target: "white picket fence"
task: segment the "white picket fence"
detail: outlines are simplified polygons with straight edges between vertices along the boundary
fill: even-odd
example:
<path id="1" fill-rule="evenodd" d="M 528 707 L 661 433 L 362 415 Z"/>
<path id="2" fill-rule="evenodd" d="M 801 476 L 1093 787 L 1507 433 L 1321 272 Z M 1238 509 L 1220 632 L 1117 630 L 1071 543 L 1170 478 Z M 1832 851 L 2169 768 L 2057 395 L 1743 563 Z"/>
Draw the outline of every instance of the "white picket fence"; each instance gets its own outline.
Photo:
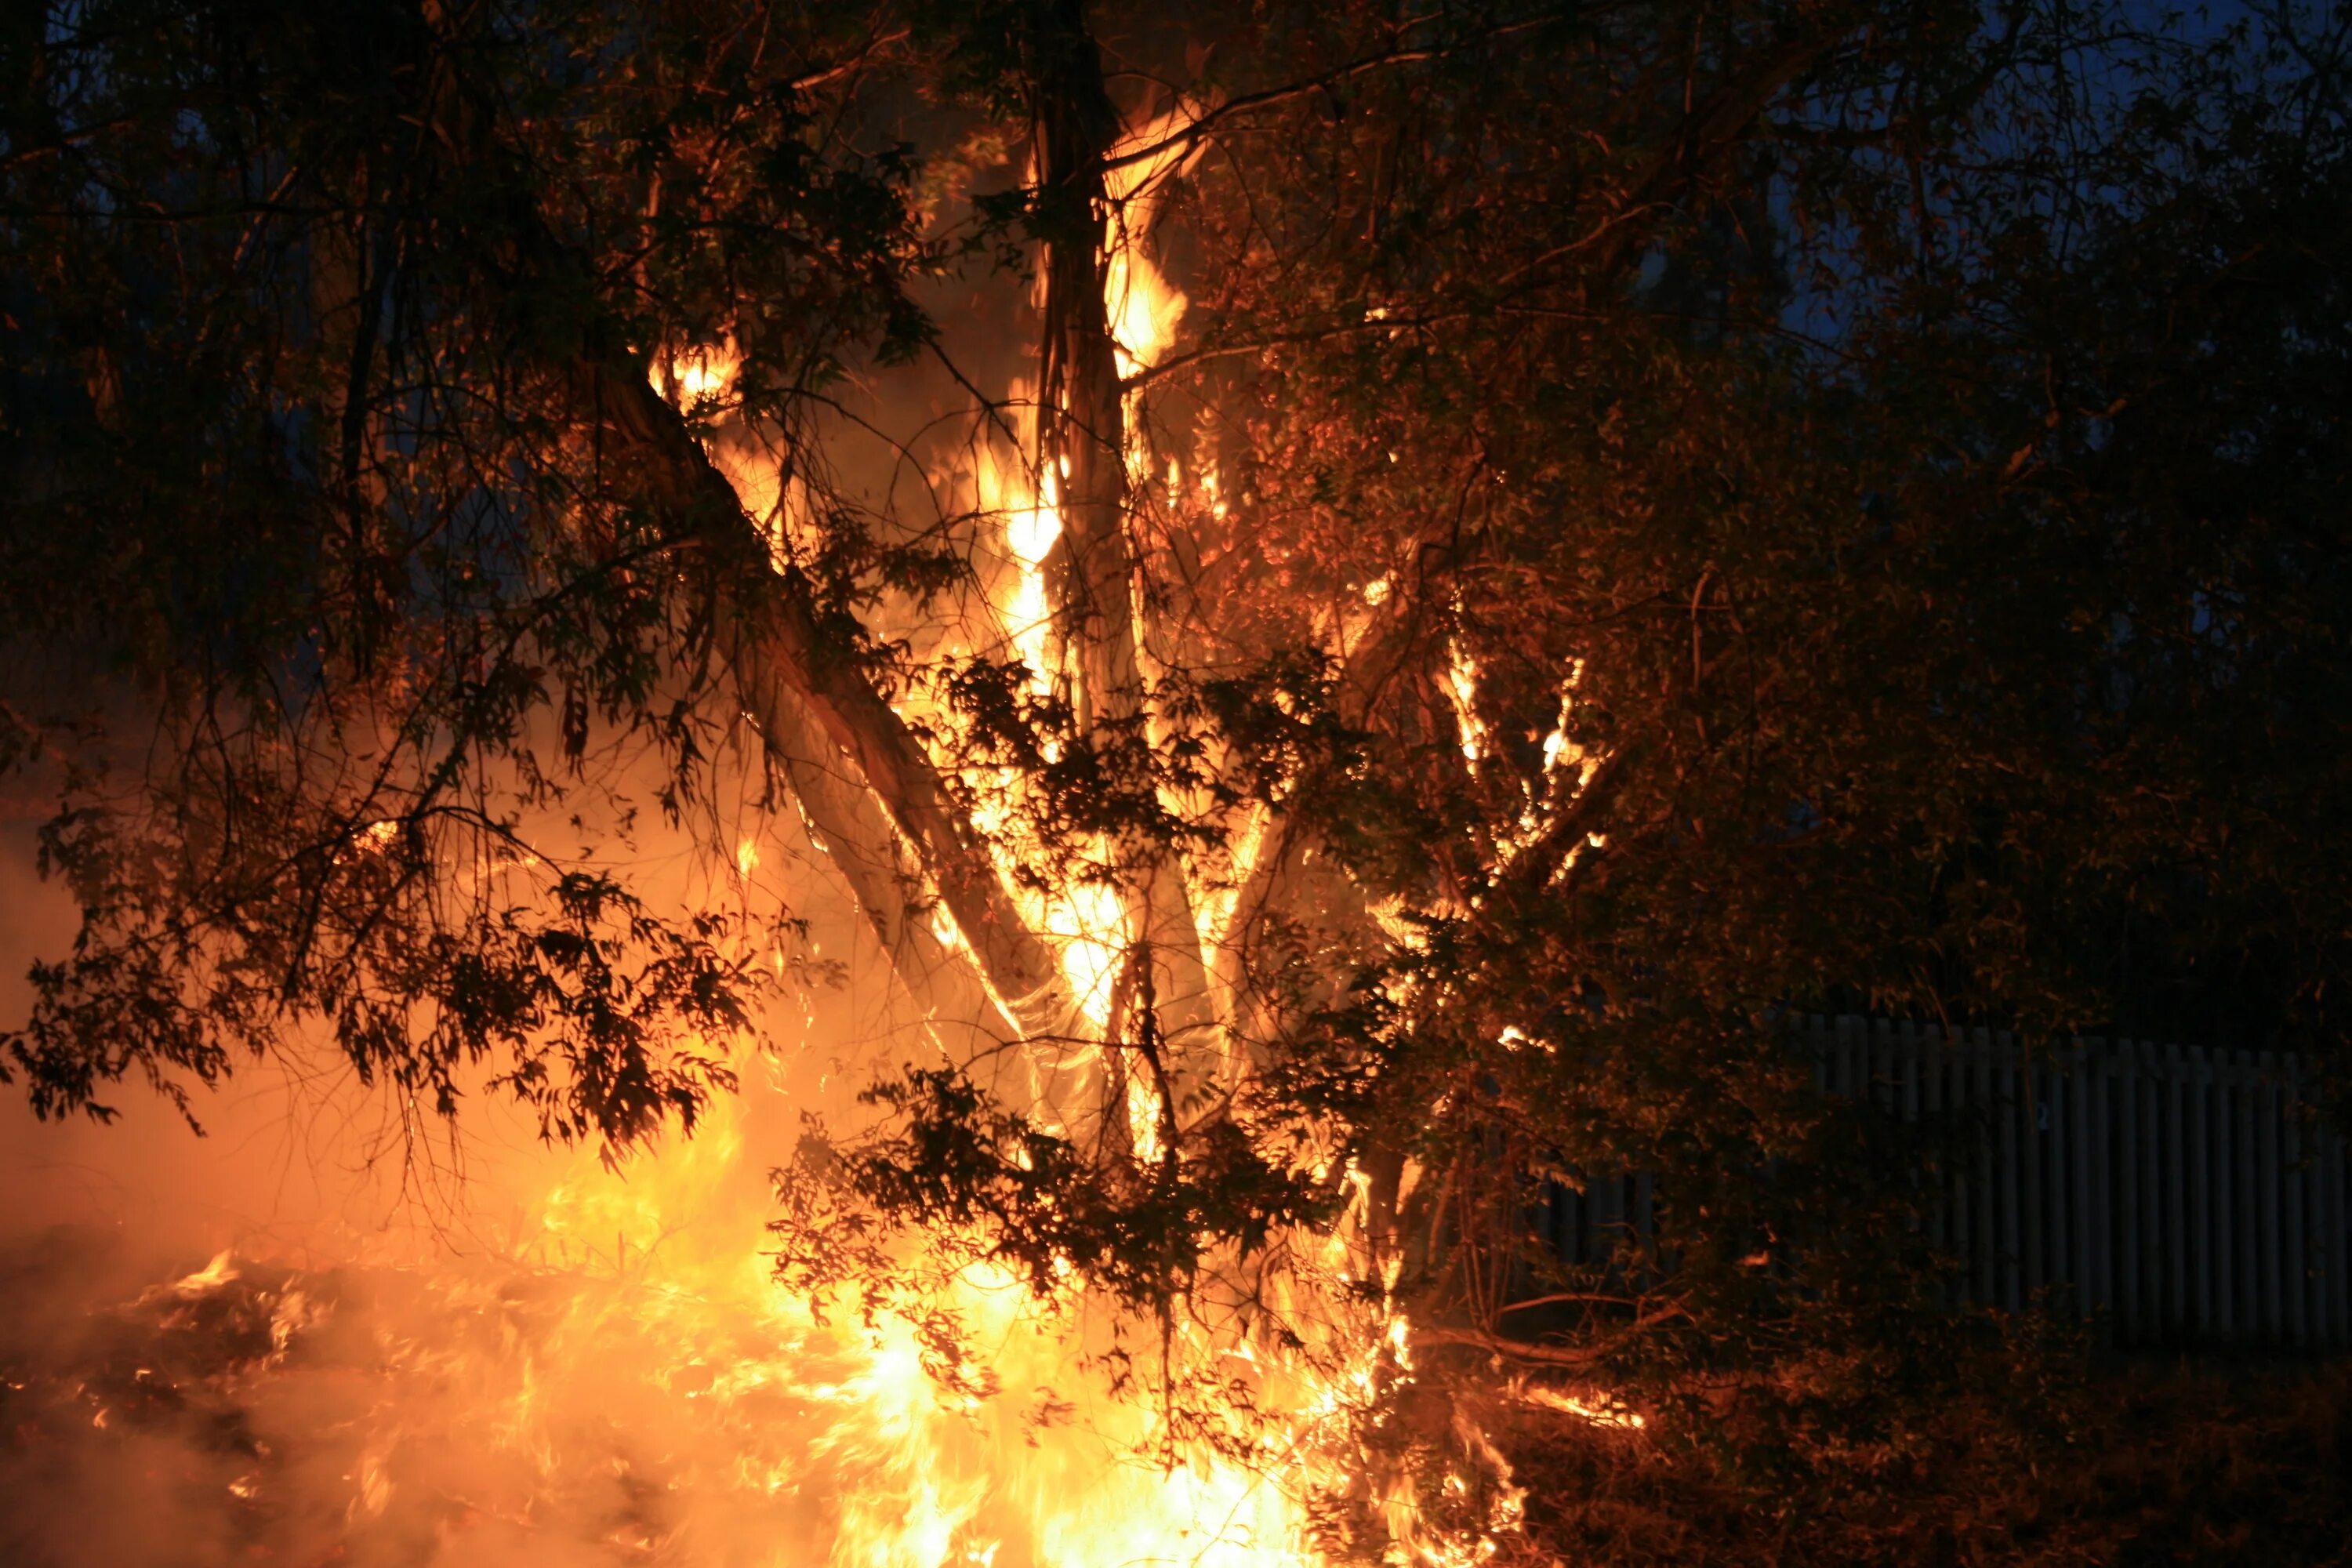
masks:
<path id="1" fill-rule="evenodd" d="M 1920 1130 L 1927 1241 L 1957 1264 L 1953 1305 L 1990 1304 L 2014 1312 L 2036 1304 L 2100 1321 L 2114 1340 L 2129 1344 L 2192 1343 L 2330 1349 L 2352 1346 L 2352 1193 L 2345 1137 L 2325 1129 L 2303 1064 L 2293 1055 L 2087 1039 L 2038 1051 L 2008 1034 L 1845 1017 L 1804 1019 L 1796 1034 L 1821 1092 L 1870 1103 Z M 1553 1189 L 1535 1216 L 1545 1241 L 1569 1263 L 1597 1263 L 1627 1245 L 1654 1258 L 1657 1194 L 1650 1175 L 1630 1175 Z"/>

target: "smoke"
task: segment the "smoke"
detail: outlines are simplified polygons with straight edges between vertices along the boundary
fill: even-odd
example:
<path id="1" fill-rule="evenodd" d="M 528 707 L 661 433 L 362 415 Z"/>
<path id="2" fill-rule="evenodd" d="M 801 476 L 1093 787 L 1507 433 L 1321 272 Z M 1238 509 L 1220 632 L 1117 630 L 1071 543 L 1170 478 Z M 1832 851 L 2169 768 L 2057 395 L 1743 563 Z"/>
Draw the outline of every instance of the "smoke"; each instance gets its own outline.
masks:
<path id="1" fill-rule="evenodd" d="M 9 1436 L 0 1465 L 0 1556 L 23 1565 L 338 1562 L 387 1565 L 772 1561 L 771 1545 L 821 1538 L 824 1493 L 786 1498 L 747 1519 L 734 1504 L 775 1495 L 728 1484 L 738 1463 L 785 1457 L 695 1402 L 696 1389 L 674 1385 L 679 1331 L 631 1332 L 645 1304 L 626 1283 L 553 1271 L 446 1264 L 428 1271 L 353 1264 L 309 1271 L 229 1258 L 191 1278 L 126 1294 L 121 1255 L 88 1231 L 58 1231 L 13 1249 L 5 1265 Z M 812 1413 L 772 1400 L 766 1410 L 781 1438 Z"/>
<path id="2" fill-rule="evenodd" d="M 745 1093 L 714 1110 L 701 1132 L 618 1161 L 542 1144 L 520 1110 L 478 1093 L 457 1128 L 418 1128 L 344 1069 L 292 1042 L 194 1103 L 203 1136 L 135 1079 L 111 1093 L 115 1121 L 37 1122 L 16 1090 L 0 1090 L 0 1561 L 27 1568 L 276 1563 L 428 1565 L 822 1562 L 853 1538 L 880 1543 L 877 1564 L 919 1559 L 899 1546 L 929 1534 L 940 1550 L 975 1511 L 986 1443 L 968 1415 L 943 1409 L 912 1348 L 821 1324 L 771 1287 L 761 1247 L 772 1203 L 765 1174 L 799 1137 L 801 1110 L 845 1101 L 877 1059 L 908 1048 L 881 954 L 859 950 L 848 910 L 821 900 L 805 907 L 813 946 L 844 963 L 839 987 L 782 991 L 763 1029 L 767 1050 L 740 1049 Z M 26 965 L 68 944 L 76 911 L 61 889 L 33 878 L 27 833 L 13 823 L 0 849 L 0 1020 L 21 1020 L 30 1001 Z M 796 889 L 822 889 L 805 846 L 782 828 L 769 853 Z M 679 853 L 667 892 L 708 897 Z"/>

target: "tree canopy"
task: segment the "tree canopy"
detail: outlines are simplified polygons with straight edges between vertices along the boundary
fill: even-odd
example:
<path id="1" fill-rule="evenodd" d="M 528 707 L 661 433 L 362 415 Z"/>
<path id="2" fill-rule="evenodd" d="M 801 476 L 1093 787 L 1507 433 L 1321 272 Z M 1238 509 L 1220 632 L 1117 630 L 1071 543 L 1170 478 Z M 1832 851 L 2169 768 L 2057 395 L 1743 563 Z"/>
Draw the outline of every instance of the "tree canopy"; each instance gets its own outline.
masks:
<path id="1" fill-rule="evenodd" d="M 1297 1237 L 1354 1226 L 1385 1289 L 1504 1354 L 1745 1366 L 1822 1347 L 1938 1344 L 1905 1185 L 1830 1180 L 1886 1152 L 1803 1089 L 1780 1026 L 1802 1009 L 2293 1044 L 2332 1060 L 2347 1016 L 2352 594 L 2344 580 L 2349 156 L 2342 18 L 2322 7 L 2177 16 L 2127 5 L 1206 5 L 1130 13 L 1057 0 L 968 5 L 92 0 L 16 9 L 0 43 L 0 765 L 55 797 L 40 852 L 84 914 L 0 1047 L 43 1113 L 98 1112 L 126 1076 L 181 1097 L 308 1029 L 427 1113 L 454 1114 L 471 1073 L 536 1105 L 550 1136 L 640 1142 L 731 1086 L 724 1046 L 803 950 L 788 907 L 750 918 L 655 897 L 616 849 L 646 809 L 693 830 L 723 776 L 749 768 L 824 847 L 940 1048 L 873 1089 L 874 1122 L 787 1172 L 786 1273 L 815 1288 L 880 1280 L 892 1225 L 948 1225 L 1046 1286 L 1063 1269 L 1155 1312 L 1221 1291 L 1245 1314 Z M 1529 1184 L 1559 1171 L 1654 1170 L 1677 1273 L 1636 1305 L 1600 1298 L 1538 1342 L 1496 1297 Z M 1781 1272 L 1746 1267 L 1762 1237 L 1808 1237 Z"/>

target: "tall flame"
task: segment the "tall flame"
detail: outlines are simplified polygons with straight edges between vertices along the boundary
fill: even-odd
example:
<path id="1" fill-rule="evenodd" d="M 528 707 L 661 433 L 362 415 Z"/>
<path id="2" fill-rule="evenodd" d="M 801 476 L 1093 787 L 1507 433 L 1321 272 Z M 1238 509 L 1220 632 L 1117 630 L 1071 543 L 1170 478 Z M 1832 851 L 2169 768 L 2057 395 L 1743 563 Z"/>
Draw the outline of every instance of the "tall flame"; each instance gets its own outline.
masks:
<path id="1" fill-rule="evenodd" d="M 1207 1331 L 1184 1316 L 1165 1326 L 1169 1373 L 1223 1378 L 1255 1415 L 1240 1443 L 1176 1442 L 1160 1405 L 1101 1388 L 1107 1310 L 1075 1291 L 1040 1302 L 1010 1275 L 982 1265 L 955 1271 L 934 1305 L 962 1321 L 962 1345 L 985 1348 L 986 1364 L 940 1367 L 940 1344 L 898 1318 L 837 1322 L 776 1289 L 756 1248 L 758 1215 L 736 1203 L 734 1229 L 709 1231 L 708 1215 L 728 1212 L 746 1145 L 742 1106 L 718 1105 L 691 1143 L 618 1171 L 585 1159 L 550 1192 L 519 1252 L 593 1280 L 562 1298 L 551 1327 L 489 1380 L 500 1391 L 499 1442 L 550 1479 L 579 1460 L 567 1447 L 596 1368 L 624 1373 L 649 1429 L 713 1434 L 675 1447 L 691 1458 L 667 1480 L 731 1522 L 715 1561 L 824 1563 L 840 1568 L 1054 1568 L 1179 1562 L 1202 1568 L 1282 1568 L 1312 1562 L 1307 1499 L 1347 1485 L 1341 1438 L 1412 1365 L 1408 1322 L 1351 1285 L 1371 1269 L 1360 1247 L 1337 1234 L 1308 1244 L 1281 1291 L 1290 1321 L 1281 1335 Z M 969 478 L 983 515 L 998 519 L 999 571 L 984 576 L 992 638 L 1027 667 L 1034 693 L 1051 694 L 1059 656 L 1046 563 L 1063 530 L 1059 472 L 986 448 Z M 1187 306 L 1140 244 L 1172 153 L 1116 172 L 1105 303 L 1120 376 L 1163 362 Z M 722 348 L 657 367 L 655 384 L 703 420 L 713 458 L 774 536 L 781 563 L 808 510 L 772 458 L 723 417 L 737 363 Z M 1126 906 L 1108 876 L 1065 878 L 1050 890 L 1013 878 L 1024 916 L 1055 942 L 1074 996 L 1097 1035 L 1129 940 Z M 1410 1479 L 1398 1477 L 1377 1501 L 1393 1540 L 1433 1568 L 1481 1563 L 1516 1520 L 1517 1495 L 1503 1485 L 1486 1532 L 1458 1541 L 1420 1528 Z M 1259 808 L 1239 822 L 1225 882 L 1192 889 L 1204 947 L 1226 940 L 1237 917 L 1237 889 L 1272 836 Z M 975 823 L 1014 867 L 1017 778 L 1006 776 Z M 1475 709 L 1475 666 L 1457 654 L 1453 681 L 1465 757 L 1475 768 L 1486 742 Z M 1226 515 L 1213 466 L 1188 476 L 1171 462 L 1166 486 L 1179 502 L 1188 478 L 1204 512 Z M 1138 1152 L 1158 1155 L 1157 1107 L 1147 1094 L 1128 1109 Z M 1126 466 L 1139 489 L 1152 481 L 1147 443 L 1130 438 Z M 1168 142 L 1170 119 L 1139 130 L 1123 149 Z M 772 1531 L 776 1543 L 739 1557 L 737 1537 Z M 737 868 L 749 879 L 758 854 L 744 839 Z M 1385 579 L 1363 594 L 1375 609 L 1387 595 Z M 1490 1449 L 1480 1461 L 1495 1476 L 1508 1470 Z"/>

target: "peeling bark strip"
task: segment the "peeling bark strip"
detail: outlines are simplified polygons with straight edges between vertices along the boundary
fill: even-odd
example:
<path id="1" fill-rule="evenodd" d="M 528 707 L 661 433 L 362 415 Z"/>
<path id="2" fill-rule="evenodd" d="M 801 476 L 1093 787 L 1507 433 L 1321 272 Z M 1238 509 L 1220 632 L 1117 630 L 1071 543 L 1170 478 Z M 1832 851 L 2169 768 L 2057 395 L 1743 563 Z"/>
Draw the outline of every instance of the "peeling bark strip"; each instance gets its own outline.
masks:
<path id="1" fill-rule="evenodd" d="M 1051 0 L 1033 40 L 1033 132 L 1041 230 L 1045 234 L 1037 445 L 1042 483 L 1055 486 L 1063 529 L 1047 559 L 1048 579 L 1064 639 L 1074 654 L 1074 697 L 1081 723 L 1100 740 L 1143 735 L 1146 699 L 1139 661 L 1136 561 L 1128 535 L 1127 427 L 1106 297 L 1111 211 L 1105 176 L 1120 123 L 1104 84 L 1100 53 L 1076 0 Z M 1156 1014 L 1144 1029 L 1170 1043 L 1170 1087 L 1180 1112 L 1210 1097 L 1227 1065 L 1215 1003 L 1177 849 L 1131 832 L 1112 847 L 1126 899 L 1129 941 L 1155 971 L 1138 990 Z"/>

